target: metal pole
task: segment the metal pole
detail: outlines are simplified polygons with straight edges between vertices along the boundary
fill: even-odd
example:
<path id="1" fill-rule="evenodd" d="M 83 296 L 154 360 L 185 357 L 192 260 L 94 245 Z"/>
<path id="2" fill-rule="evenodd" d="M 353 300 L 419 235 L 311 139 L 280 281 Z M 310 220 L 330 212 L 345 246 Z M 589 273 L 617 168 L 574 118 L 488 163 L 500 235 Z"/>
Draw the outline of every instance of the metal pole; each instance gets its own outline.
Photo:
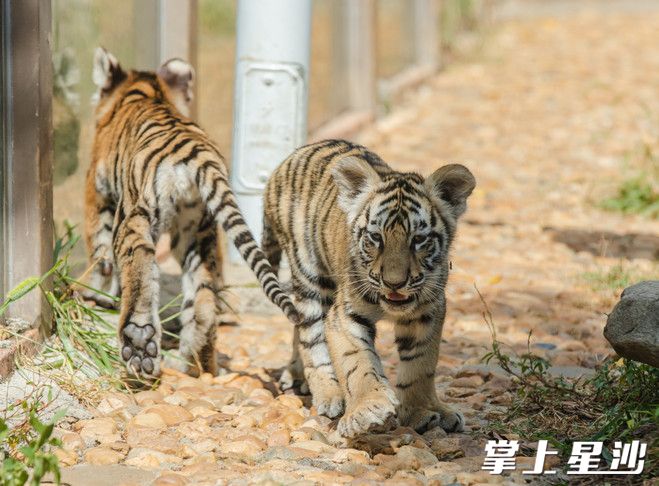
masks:
<path id="1" fill-rule="evenodd" d="M 135 63 L 137 68 L 155 70 L 164 62 L 173 58 L 180 58 L 188 62 L 193 66 L 197 67 L 197 20 L 198 0 L 141 0 L 133 5 L 135 44 L 140 47 L 135 51 Z M 193 86 L 194 94 L 191 109 L 191 115 L 195 119 L 197 100 L 196 81 Z"/>
<path id="2" fill-rule="evenodd" d="M 3 217 L 3 242 L 4 272 L 0 277 L 4 282 L 5 290 L 9 290 L 27 278 L 42 275 L 52 266 L 53 248 L 52 175 L 52 104 L 51 3 L 38 0 L 11 0 L 0 3 L 2 14 L 2 51 L 0 55 L 0 68 L 3 72 L 1 125 L 4 133 L 0 161 L 3 165 L 4 187 L 0 187 L 0 195 Z M 49 307 L 40 292 L 32 292 L 11 305 L 4 317 L 24 319 L 31 325 L 41 324 L 44 331 L 50 331 Z"/>
<path id="3" fill-rule="evenodd" d="M 231 182 L 238 199 L 238 203 L 247 223 L 259 242 L 262 229 L 262 196 L 265 185 L 272 171 L 297 147 L 305 141 L 307 133 L 307 112 L 312 0 L 239 0 L 237 14 L 237 34 L 234 103 L 234 121 Z M 230 258 L 233 263 L 241 260 L 235 248 L 230 248 Z"/>
<path id="4" fill-rule="evenodd" d="M 158 53 L 157 66 L 173 58 L 181 58 L 196 68 L 197 64 L 197 0 L 159 0 L 158 9 Z M 197 96 L 197 79 L 193 85 L 194 94 L 190 114 L 192 118 L 196 118 Z"/>
<path id="5" fill-rule="evenodd" d="M 437 69 L 440 64 L 439 18 L 440 6 L 440 0 L 414 0 L 414 8 L 413 12 L 414 18 L 414 39 L 415 63 L 420 66 L 427 67 L 431 69 Z"/>
<path id="6" fill-rule="evenodd" d="M 338 46 L 337 55 L 340 70 L 345 70 L 346 76 L 346 93 L 348 106 L 350 110 L 374 112 L 376 104 L 375 45 L 375 0 L 340 0 L 336 5 L 337 13 L 333 33 L 333 43 Z"/>

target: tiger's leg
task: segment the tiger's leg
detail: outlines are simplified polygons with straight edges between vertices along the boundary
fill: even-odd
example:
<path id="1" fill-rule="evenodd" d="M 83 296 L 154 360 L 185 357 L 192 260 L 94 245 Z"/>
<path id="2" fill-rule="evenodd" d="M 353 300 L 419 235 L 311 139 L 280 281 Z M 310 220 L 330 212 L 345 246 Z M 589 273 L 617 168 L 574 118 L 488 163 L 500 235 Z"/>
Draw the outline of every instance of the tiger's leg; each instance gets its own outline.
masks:
<path id="1" fill-rule="evenodd" d="M 218 253 L 218 239 L 217 228 L 212 217 L 206 214 L 198 224 L 194 238 L 184 247 L 184 253 L 179 252 L 178 244 L 176 253 L 182 256 L 181 264 L 183 269 L 182 284 L 183 301 L 181 307 L 181 320 L 182 328 L 180 336 L 179 353 L 181 360 L 176 367 L 193 375 L 199 375 L 202 371 L 217 375 L 217 357 L 215 342 L 217 327 L 220 321 L 221 305 L 219 294 L 223 285 L 221 262 Z M 184 230 L 190 222 L 181 221 Z M 187 366 L 188 362 L 194 366 Z"/>
<path id="2" fill-rule="evenodd" d="M 295 297 L 294 304 L 302 316 L 302 320 L 296 329 L 298 333 L 298 348 L 304 370 L 304 377 L 312 397 L 312 402 L 316 409 L 318 414 L 334 418 L 343 413 L 344 409 L 344 397 L 334 370 L 326 340 L 325 325 L 325 314 L 320 299 Z M 295 351 L 293 357 L 295 360 Z"/>
<path id="3" fill-rule="evenodd" d="M 158 313 L 159 289 L 159 272 L 155 260 L 155 247 L 152 237 L 152 228 L 147 211 L 142 208 L 131 213 L 119 224 L 114 240 L 114 250 L 121 275 L 121 308 L 119 322 L 119 334 L 121 355 L 130 373 L 146 376 L 158 376 L 160 372 L 160 353 L 161 329 Z"/>
<path id="4" fill-rule="evenodd" d="M 344 397 L 334 370 L 326 340 L 325 321 L 327 310 L 327 304 L 323 302 L 321 286 L 315 289 L 304 287 L 314 285 L 306 282 L 302 284 L 302 278 L 294 264 L 291 263 L 294 304 L 301 316 L 301 320 L 296 329 L 299 344 L 297 346 L 304 370 L 304 377 L 312 395 L 312 402 L 319 414 L 334 418 L 341 414 L 344 409 Z M 292 363 L 297 359 L 294 347 Z"/>
<path id="5" fill-rule="evenodd" d="M 344 437 L 351 438 L 365 433 L 388 429 L 395 425 L 396 409 L 398 402 L 396 395 L 385 376 L 381 362 L 374 348 L 375 330 L 375 322 L 353 309 L 350 309 L 343 298 L 337 296 L 337 302 L 330 310 L 327 317 L 327 337 L 336 373 L 346 398 L 346 412 L 339 422 L 338 431 Z"/>
<path id="6" fill-rule="evenodd" d="M 285 391 L 299 386 L 301 394 L 309 394 L 309 388 L 304 376 L 304 366 L 300 350 L 300 346 L 299 329 L 295 326 L 292 345 L 292 352 L 291 357 L 279 380 L 280 390 Z"/>
<path id="7" fill-rule="evenodd" d="M 97 174 L 93 167 L 88 175 L 85 204 L 85 237 L 90 263 L 92 267 L 89 283 L 90 287 L 112 295 L 117 295 L 119 290 L 119 284 L 116 272 L 112 247 L 112 230 L 114 223 L 116 209 L 115 204 L 110 195 L 102 189 L 108 185 L 102 180 L 96 183 Z M 104 307 L 116 307 L 113 300 L 89 289 L 83 289 L 82 294 L 85 299 L 93 301 Z"/>
<path id="8" fill-rule="evenodd" d="M 294 329 L 294 334 L 292 346 L 292 356 L 287 366 L 283 371 L 279 381 L 280 390 L 284 391 L 299 386 L 303 393 L 308 393 L 308 386 L 305 381 L 304 374 L 304 368 L 301 356 L 299 350 L 299 331 L 296 325 Z M 270 263 L 274 274 L 279 277 L 279 266 L 281 261 L 282 249 L 276 236 L 268 217 L 264 215 L 264 220 L 261 244 L 262 249 L 266 257 Z"/>
<path id="9" fill-rule="evenodd" d="M 398 370 L 396 389 L 401 403 L 398 414 L 401 424 L 412 427 L 420 433 L 440 425 L 447 432 L 462 431 L 464 426 L 464 416 L 438 400 L 435 388 L 435 370 L 437 363 L 444 317 L 443 313 L 429 313 L 412 320 L 400 320 L 395 323 L 395 339 L 400 359 Z"/>

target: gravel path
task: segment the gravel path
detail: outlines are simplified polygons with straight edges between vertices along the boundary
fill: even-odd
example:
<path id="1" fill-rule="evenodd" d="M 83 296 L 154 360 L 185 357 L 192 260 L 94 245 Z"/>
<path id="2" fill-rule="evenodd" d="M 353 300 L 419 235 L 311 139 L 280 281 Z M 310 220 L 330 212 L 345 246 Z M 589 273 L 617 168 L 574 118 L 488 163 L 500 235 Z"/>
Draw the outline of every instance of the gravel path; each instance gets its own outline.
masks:
<path id="1" fill-rule="evenodd" d="M 424 484 L 521 482 L 521 476 L 493 477 L 480 471 L 485 436 L 480 432 L 492 412 L 510 403 L 509 378 L 479 363 L 492 338 L 482 316 L 483 306 L 473 285 L 478 287 L 493 313 L 500 339 L 520 351 L 526 349 L 529 330 L 533 332 L 534 351 L 546 354 L 567 373 L 585 373 L 611 351 L 601 335 L 606 316 L 617 296 L 615 289 L 595 290 L 585 277 L 585 272 L 604 272 L 622 262 L 637 273 L 658 275 L 659 222 L 602 212 L 595 204 L 626 176 L 625 165 L 646 143 L 659 152 L 659 13 L 613 15 L 586 13 L 558 19 L 539 17 L 507 22 L 490 35 L 477 57 L 442 72 L 359 139 L 397 167 L 429 173 L 444 161 L 467 163 L 477 177 L 478 185 L 454 246 L 448 313 L 436 384 L 441 395 L 461 409 L 467 418 L 468 431 L 448 436 L 436 430 L 421 437 L 404 428 L 361 444 L 342 444 L 328 419 L 316 415 L 307 398 L 278 393 L 273 376 L 289 357 L 291 327 L 277 315 L 241 313 L 238 326 L 223 326 L 217 341 L 228 371 L 220 377 L 165 375 L 160 389 L 133 396 L 108 395 L 93 412 L 97 418 L 70 423 L 70 430 L 59 430 L 66 448 L 58 454 L 65 465 L 88 464 L 68 469 L 64 477 L 74 484 L 117 484 L 194 485 L 276 483 Z M 382 322 L 377 343 L 389 374 L 393 375 L 397 361 L 391 325 Z"/>

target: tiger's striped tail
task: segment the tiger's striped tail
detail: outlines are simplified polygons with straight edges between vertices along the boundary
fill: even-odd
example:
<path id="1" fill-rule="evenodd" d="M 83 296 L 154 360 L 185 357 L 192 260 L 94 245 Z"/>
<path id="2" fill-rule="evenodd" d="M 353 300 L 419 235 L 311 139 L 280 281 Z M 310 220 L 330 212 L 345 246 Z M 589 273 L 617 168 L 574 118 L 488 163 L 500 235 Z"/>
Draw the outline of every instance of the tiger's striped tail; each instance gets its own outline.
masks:
<path id="1" fill-rule="evenodd" d="M 257 278 L 268 299 L 280 308 L 291 322 L 297 325 L 301 318 L 288 295 L 282 290 L 279 280 L 266 256 L 256 242 L 237 205 L 235 196 L 228 182 L 226 171 L 222 162 L 206 161 L 198 166 L 196 177 L 200 194 L 210 213 L 221 226 L 240 254 Z"/>

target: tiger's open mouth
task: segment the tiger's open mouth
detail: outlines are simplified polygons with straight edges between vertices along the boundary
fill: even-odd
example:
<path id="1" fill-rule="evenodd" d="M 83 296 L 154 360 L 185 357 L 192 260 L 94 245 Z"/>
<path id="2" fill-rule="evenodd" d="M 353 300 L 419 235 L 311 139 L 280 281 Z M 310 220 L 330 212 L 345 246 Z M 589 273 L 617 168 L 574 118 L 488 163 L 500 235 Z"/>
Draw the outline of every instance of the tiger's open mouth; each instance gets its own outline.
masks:
<path id="1" fill-rule="evenodd" d="M 406 296 L 397 292 L 390 292 L 385 295 L 382 295 L 381 298 L 390 305 L 395 306 L 402 306 L 411 303 L 414 299 L 413 295 Z"/>

